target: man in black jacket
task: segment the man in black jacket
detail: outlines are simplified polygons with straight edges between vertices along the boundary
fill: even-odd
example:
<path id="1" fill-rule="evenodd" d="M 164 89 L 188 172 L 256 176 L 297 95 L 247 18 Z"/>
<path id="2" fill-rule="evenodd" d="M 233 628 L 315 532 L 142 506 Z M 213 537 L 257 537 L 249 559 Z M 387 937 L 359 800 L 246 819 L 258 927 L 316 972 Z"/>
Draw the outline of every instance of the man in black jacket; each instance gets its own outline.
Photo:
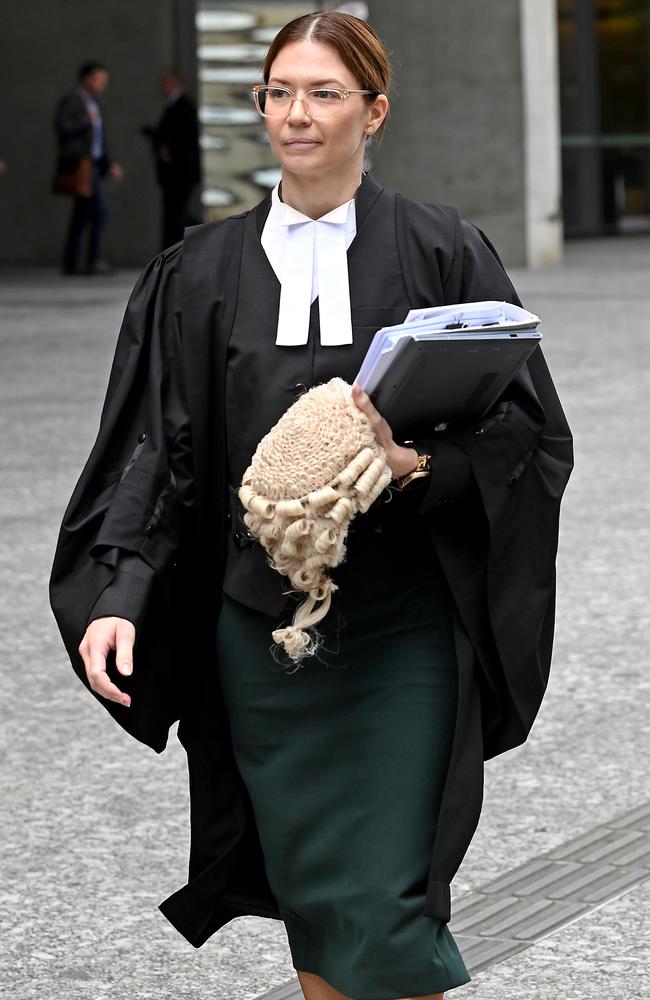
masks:
<path id="1" fill-rule="evenodd" d="M 98 99 L 106 88 L 109 78 L 108 68 L 100 62 L 86 62 L 80 68 L 77 88 L 63 97 L 56 108 L 55 127 L 58 144 L 58 157 L 56 173 L 59 177 L 72 174 L 83 161 L 88 163 L 87 189 L 78 172 L 81 184 L 72 191 L 74 202 L 63 254 L 62 271 L 67 274 L 79 273 L 78 266 L 84 229 L 89 228 L 85 273 L 101 273 L 106 268 L 101 259 L 101 240 L 107 217 L 107 209 L 102 180 L 108 174 L 119 181 L 124 174 L 119 163 L 111 163 L 108 153 L 104 125 Z"/>
<path id="2" fill-rule="evenodd" d="M 155 159 L 157 178 L 162 191 L 163 226 L 162 233 L 162 250 L 182 239 L 185 226 L 189 223 L 188 214 L 188 205 L 194 186 L 201 182 L 201 167 L 199 141 L 199 124 L 195 105 L 183 89 L 183 78 L 177 69 L 169 67 L 161 76 L 161 91 L 166 102 L 163 114 L 155 127 L 145 126 L 142 131 L 151 139 Z"/>

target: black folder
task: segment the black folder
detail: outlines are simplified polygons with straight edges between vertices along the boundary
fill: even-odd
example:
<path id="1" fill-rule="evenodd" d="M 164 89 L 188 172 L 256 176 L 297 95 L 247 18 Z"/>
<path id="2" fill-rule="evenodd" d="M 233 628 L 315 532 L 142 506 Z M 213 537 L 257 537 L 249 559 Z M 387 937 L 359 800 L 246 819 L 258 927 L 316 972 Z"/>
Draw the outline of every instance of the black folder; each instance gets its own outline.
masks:
<path id="1" fill-rule="evenodd" d="M 463 426 L 479 420 L 493 405 L 539 343 L 541 336 L 538 330 L 529 328 L 521 330 L 504 330 L 487 333 L 483 330 L 474 334 L 464 329 L 456 334 L 448 331 L 422 340 L 412 335 L 371 393 L 370 399 L 394 431 L 414 433 L 418 431 L 444 430 L 449 426 Z"/>

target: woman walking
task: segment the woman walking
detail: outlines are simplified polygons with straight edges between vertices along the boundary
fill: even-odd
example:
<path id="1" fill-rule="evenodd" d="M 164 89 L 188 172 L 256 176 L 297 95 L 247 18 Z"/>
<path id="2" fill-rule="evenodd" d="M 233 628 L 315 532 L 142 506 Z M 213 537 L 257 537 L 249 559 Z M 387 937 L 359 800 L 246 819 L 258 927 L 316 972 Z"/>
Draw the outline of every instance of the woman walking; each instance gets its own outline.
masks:
<path id="1" fill-rule="evenodd" d="M 290 615 L 297 599 L 243 523 L 238 488 L 259 442 L 303 392 L 337 376 L 352 383 L 376 329 L 402 321 L 410 308 L 484 299 L 519 300 L 489 240 L 450 208 L 419 204 L 385 190 L 363 169 L 366 140 L 382 134 L 388 114 L 389 66 L 382 44 L 368 24 L 342 12 L 320 12 L 290 21 L 271 44 L 254 98 L 282 172 L 282 182 L 257 207 L 240 216 L 186 231 L 185 239 L 150 262 L 132 293 L 119 339 L 97 441 L 66 512 L 50 584 L 53 607 L 75 669 L 123 727 L 160 752 L 175 719 L 189 759 L 192 832 L 189 883 L 160 905 L 164 914 L 197 948 L 230 919 L 247 913 L 283 919 L 305 1000 L 435 998 L 470 979 L 449 929 L 451 882 L 472 838 L 481 808 L 483 760 L 525 741 L 543 696 L 551 655 L 559 503 L 572 466 L 571 436 L 539 347 L 488 416 L 475 425 L 400 441 L 358 386 L 351 397 L 370 422 L 395 480 L 352 526 L 319 650 L 290 671 L 269 637 L 277 619 Z"/>

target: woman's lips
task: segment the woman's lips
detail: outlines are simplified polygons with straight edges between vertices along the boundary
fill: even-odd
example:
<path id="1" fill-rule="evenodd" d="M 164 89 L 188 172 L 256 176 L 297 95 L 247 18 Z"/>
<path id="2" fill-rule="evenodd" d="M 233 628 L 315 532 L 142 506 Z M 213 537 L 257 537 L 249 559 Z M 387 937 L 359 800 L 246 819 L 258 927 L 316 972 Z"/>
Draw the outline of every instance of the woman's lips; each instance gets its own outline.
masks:
<path id="1" fill-rule="evenodd" d="M 289 140 L 284 144 L 290 148 L 310 148 L 315 146 L 319 144 L 319 142 L 315 140 L 299 139 L 301 140 L 296 139 L 294 140 Z"/>

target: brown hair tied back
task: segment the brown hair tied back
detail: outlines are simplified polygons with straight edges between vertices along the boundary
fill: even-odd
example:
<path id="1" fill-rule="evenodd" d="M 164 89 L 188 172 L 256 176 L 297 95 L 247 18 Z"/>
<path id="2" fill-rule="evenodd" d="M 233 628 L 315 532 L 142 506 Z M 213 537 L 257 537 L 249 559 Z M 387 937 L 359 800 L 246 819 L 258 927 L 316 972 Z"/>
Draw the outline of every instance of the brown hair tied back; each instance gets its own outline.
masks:
<path id="1" fill-rule="evenodd" d="M 330 45 L 335 49 L 345 66 L 355 77 L 361 89 L 366 89 L 373 92 L 364 98 L 371 105 L 377 95 L 384 94 L 388 96 L 391 82 L 391 70 L 388 55 L 379 37 L 367 22 L 344 12 L 336 11 L 321 11 L 301 16 L 287 23 L 276 36 L 270 46 L 263 65 L 263 81 L 268 84 L 272 65 L 282 48 L 291 43 L 307 40 Z M 377 139 L 382 137 L 388 115 L 382 122 L 375 135 Z"/>

